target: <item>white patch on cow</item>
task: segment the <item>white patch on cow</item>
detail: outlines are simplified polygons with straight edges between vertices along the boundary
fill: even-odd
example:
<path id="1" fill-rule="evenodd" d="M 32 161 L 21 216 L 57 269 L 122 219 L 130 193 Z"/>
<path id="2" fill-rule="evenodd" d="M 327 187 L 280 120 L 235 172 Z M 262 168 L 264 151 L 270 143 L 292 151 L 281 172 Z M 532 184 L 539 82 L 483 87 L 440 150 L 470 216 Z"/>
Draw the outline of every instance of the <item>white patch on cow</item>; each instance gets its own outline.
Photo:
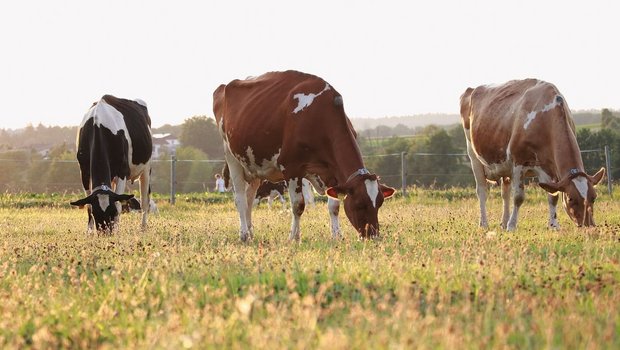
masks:
<path id="1" fill-rule="evenodd" d="M 279 149 L 270 159 L 263 159 L 260 164 L 256 161 L 256 157 L 252 148 L 248 146 L 245 153 L 245 157 L 241 155 L 233 153 L 234 158 L 240 163 L 245 173 L 246 179 L 255 178 L 271 179 L 273 181 L 278 181 L 277 178 L 281 179 L 283 168 L 277 161 L 280 155 L 281 149 Z"/>
<path id="2" fill-rule="evenodd" d="M 253 150 L 249 145 L 246 150 L 246 155 L 248 159 L 249 166 L 256 164 L 255 158 Z"/>
<path id="3" fill-rule="evenodd" d="M 324 181 L 316 174 L 307 173 L 305 177 L 311 184 L 315 191 L 319 193 L 321 195 L 325 195 L 326 186 L 325 185 Z"/>
<path id="4" fill-rule="evenodd" d="M 539 112 L 543 113 L 551 110 L 561 104 L 562 103 L 557 101 L 563 101 L 563 99 L 558 99 L 558 98 L 557 94 L 553 99 L 554 100 L 550 103 L 544 106 L 542 110 L 538 111 L 533 111 L 528 113 L 526 120 L 524 124 L 524 129 L 527 129 L 531 123 L 536 117 Z"/>
<path id="5" fill-rule="evenodd" d="M 537 114 L 536 110 L 531 112 L 529 112 L 527 116 L 526 121 L 524 124 L 524 129 L 527 129 L 529 125 L 535 118 Z"/>
<path id="6" fill-rule="evenodd" d="M 298 105 L 293 111 L 295 114 L 301 111 L 312 104 L 314 99 L 319 96 L 326 91 L 331 90 L 330 85 L 326 83 L 325 87 L 322 91 L 317 94 L 312 93 L 306 94 L 302 93 L 298 93 L 293 96 L 293 98 L 298 100 Z"/>
<path id="7" fill-rule="evenodd" d="M 104 211 L 109 207 L 110 203 L 110 196 L 107 194 L 97 194 L 97 196 L 100 208 Z"/>
<path id="8" fill-rule="evenodd" d="M 139 178 L 141 174 L 146 170 L 147 164 L 145 163 L 136 164 L 130 163 L 129 165 L 130 173 L 129 180 L 134 181 Z"/>
<path id="9" fill-rule="evenodd" d="M 92 118 L 93 124 L 100 127 L 104 127 L 111 131 L 112 134 L 117 135 L 120 130 L 124 131 L 124 136 L 128 144 L 128 158 L 130 165 L 131 163 L 133 151 L 132 143 L 123 115 L 119 111 L 109 104 L 102 98 L 93 106 L 89 110 L 85 115 L 80 125 L 80 129 Z"/>
<path id="10" fill-rule="evenodd" d="M 102 126 L 110 130 L 112 134 L 117 135 L 120 130 L 124 130 L 126 136 L 128 134 L 123 115 L 119 111 L 109 104 L 103 99 L 101 99 L 87 112 L 80 126 L 81 127 L 91 118 L 93 118 L 93 123 L 98 126 Z"/>
<path id="11" fill-rule="evenodd" d="M 147 107 L 147 105 L 145 101 L 141 99 L 137 98 L 133 100 L 135 101 L 133 102 L 135 102 L 145 107 Z"/>
<path id="12" fill-rule="evenodd" d="M 582 176 L 578 176 L 572 180 L 583 199 L 587 198 L 588 187 L 588 183 L 586 178 Z"/>
<path id="13" fill-rule="evenodd" d="M 372 180 L 367 179 L 365 182 L 367 193 L 374 207 L 376 208 L 376 202 L 379 192 L 379 188 L 378 181 L 376 180 Z"/>

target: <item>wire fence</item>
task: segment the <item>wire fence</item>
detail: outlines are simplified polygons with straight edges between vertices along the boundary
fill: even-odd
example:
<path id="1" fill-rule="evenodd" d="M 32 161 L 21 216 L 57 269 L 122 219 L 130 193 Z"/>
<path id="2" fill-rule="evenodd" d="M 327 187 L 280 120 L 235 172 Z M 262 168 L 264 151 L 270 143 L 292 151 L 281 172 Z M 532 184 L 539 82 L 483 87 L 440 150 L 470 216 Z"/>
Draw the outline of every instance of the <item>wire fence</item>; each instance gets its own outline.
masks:
<path id="1" fill-rule="evenodd" d="M 464 153 L 438 153 L 424 152 L 410 153 L 402 152 L 398 153 L 375 155 L 369 155 L 364 157 L 367 163 L 373 163 L 372 158 L 400 158 L 401 166 L 397 168 L 381 166 L 386 162 L 381 163 L 376 167 L 383 181 L 392 186 L 397 187 L 400 181 L 401 190 L 406 194 L 407 186 L 418 185 L 424 187 L 433 187 L 449 185 L 466 186 L 471 186 L 475 184 L 468 155 Z M 585 171 L 589 174 L 595 173 L 603 166 L 606 170 L 606 179 L 607 191 L 611 195 L 613 191 L 612 186 L 614 178 L 613 174 L 619 168 L 612 168 L 611 155 L 611 149 L 606 145 L 605 148 L 581 150 L 582 157 L 584 161 Z M 420 161 L 424 158 L 435 158 L 435 161 Z M 537 181 L 536 177 L 526 179 L 526 181 Z"/>
<path id="2" fill-rule="evenodd" d="M 464 186 L 474 186 L 474 181 L 468 157 L 466 153 L 434 153 L 428 152 L 410 153 L 403 152 L 399 153 L 368 155 L 363 157 L 368 169 L 380 176 L 382 182 L 393 187 L 400 188 L 405 195 L 407 187 L 415 185 L 423 187 Z M 25 157 L 14 159 L 0 159 L 0 191 L 12 193 L 27 192 L 39 193 L 60 192 L 82 192 L 79 167 L 76 160 L 68 159 L 34 159 Z M 215 175 L 221 173 L 225 161 L 220 159 L 216 160 L 190 160 L 173 158 L 152 160 L 151 188 L 154 193 L 169 194 L 172 198 L 179 193 L 202 192 L 215 191 Z M 611 194 L 612 174 L 615 169 L 611 168 L 611 157 L 609 146 L 602 149 L 581 150 L 585 163 L 591 165 L 585 169 L 590 175 L 602 167 L 607 169 L 608 189 Z M 134 189 L 129 183 L 129 190 Z M 593 158 L 589 162 L 585 162 L 589 158 Z"/>

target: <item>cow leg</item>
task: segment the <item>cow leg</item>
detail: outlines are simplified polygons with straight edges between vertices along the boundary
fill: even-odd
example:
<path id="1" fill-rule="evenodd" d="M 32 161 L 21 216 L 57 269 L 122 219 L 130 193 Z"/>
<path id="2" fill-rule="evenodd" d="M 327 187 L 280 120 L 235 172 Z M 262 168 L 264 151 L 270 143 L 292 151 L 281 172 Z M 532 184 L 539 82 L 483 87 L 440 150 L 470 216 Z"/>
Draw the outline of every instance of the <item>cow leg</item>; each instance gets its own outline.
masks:
<path id="1" fill-rule="evenodd" d="M 299 241 L 301 236 L 300 231 L 300 218 L 305 208 L 305 203 L 302 191 L 301 189 L 302 185 L 300 178 L 295 178 L 288 181 L 288 190 L 291 202 L 292 221 L 291 226 L 291 231 L 289 236 L 289 240 Z"/>
<path id="2" fill-rule="evenodd" d="M 121 178 L 116 177 L 112 185 L 114 188 L 113 187 L 113 191 L 118 194 L 122 194 L 125 192 L 126 182 L 126 178 L 121 179 Z M 122 205 L 123 204 L 118 201 L 114 203 L 117 209 L 117 214 L 115 218 L 114 219 L 114 227 L 118 227 L 118 226 L 120 222 L 120 215 L 122 211 Z"/>
<path id="3" fill-rule="evenodd" d="M 142 217 L 141 228 L 146 230 L 147 226 L 147 218 L 150 211 L 150 166 L 143 170 L 143 172 L 140 176 L 139 180 L 140 184 L 140 197 L 142 213 Z"/>
<path id="4" fill-rule="evenodd" d="M 548 226 L 552 229 L 559 229 L 560 226 L 557 217 L 557 206 L 559 198 L 559 195 L 554 195 L 548 194 L 549 216 Z M 538 179 L 539 183 L 548 183 L 554 181 L 550 176 L 540 169 L 538 169 Z"/>
<path id="5" fill-rule="evenodd" d="M 334 198 L 328 197 L 328 210 L 330 218 L 330 226 L 332 234 L 332 239 L 340 238 L 341 233 L 340 232 L 338 213 L 339 214 L 340 201 Z"/>
<path id="6" fill-rule="evenodd" d="M 487 186 L 488 186 L 484 172 L 484 166 L 477 157 L 471 145 L 471 143 L 468 139 L 467 144 L 467 151 L 471 162 L 472 170 L 474 175 L 476 186 L 476 193 L 479 200 L 480 212 L 480 217 L 479 226 L 484 228 L 488 228 L 488 223 L 486 207 L 487 197 Z"/>
<path id="7" fill-rule="evenodd" d="M 95 229 L 95 223 L 94 218 L 92 214 L 92 206 L 89 204 L 86 205 L 87 209 L 88 218 L 87 233 L 89 234 L 93 233 Z"/>
<path id="8" fill-rule="evenodd" d="M 251 210 L 251 205 L 252 201 L 248 201 L 246 194 L 246 188 L 248 185 L 244 178 L 243 169 L 240 163 L 231 155 L 227 151 L 226 158 L 231 180 L 233 185 L 235 204 L 239 214 L 240 224 L 240 239 L 245 242 L 251 236 L 250 229 L 251 224 L 247 220 L 247 211 Z"/>
<path id="9" fill-rule="evenodd" d="M 305 179 L 302 179 L 303 183 L 302 190 L 304 197 L 305 203 L 309 206 L 314 206 L 314 196 L 312 186 L 309 180 Z"/>
<path id="10" fill-rule="evenodd" d="M 549 228 L 554 229 L 559 229 L 560 226 L 557 217 L 557 206 L 559 198 L 559 195 L 554 195 L 548 194 L 549 214 L 549 223 L 548 221 Z"/>
<path id="11" fill-rule="evenodd" d="M 273 192 L 271 192 L 268 197 L 268 209 L 270 210 L 272 209 L 272 205 L 274 196 Z"/>
<path id="12" fill-rule="evenodd" d="M 514 195 L 514 204 L 512 213 L 509 220 L 508 225 L 506 229 L 508 231 L 513 231 L 516 229 L 518 218 L 518 211 L 524 200 L 524 188 L 522 174 L 522 166 L 515 166 L 513 170 L 513 175 L 511 179 L 512 184 L 512 188 Z"/>
<path id="13" fill-rule="evenodd" d="M 261 179 L 255 179 L 248 183 L 247 182 L 246 191 L 246 201 L 247 205 L 246 216 L 246 220 L 248 228 L 248 237 L 250 240 L 253 236 L 253 229 L 252 225 L 251 216 L 253 205 L 253 201 L 256 197 L 257 190 L 261 183 Z"/>
<path id="14" fill-rule="evenodd" d="M 94 218 L 92 214 L 92 206 L 88 203 L 86 206 L 88 218 L 87 230 L 87 234 L 92 234 L 95 230 L 95 223 Z M 91 191 L 87 188 L 89 187 L 85 187 L 85 193 L 87 198 L 91 193 Z M 88 181 L 88 183 L 85 182 L 85 186 L 89 186 L 90 179 L 85 179 L 83 176 L 83 181 Z"/>
<path id="15" fill-rule="evenodd" d="M 510 207 L 511 187 L 511 183 L 509 178 L 503 177 L 501 181 L 501 195 L 503 202 L 503 206 L 501 226 L 502 229 L 506 229 L 510 215 Z"/>

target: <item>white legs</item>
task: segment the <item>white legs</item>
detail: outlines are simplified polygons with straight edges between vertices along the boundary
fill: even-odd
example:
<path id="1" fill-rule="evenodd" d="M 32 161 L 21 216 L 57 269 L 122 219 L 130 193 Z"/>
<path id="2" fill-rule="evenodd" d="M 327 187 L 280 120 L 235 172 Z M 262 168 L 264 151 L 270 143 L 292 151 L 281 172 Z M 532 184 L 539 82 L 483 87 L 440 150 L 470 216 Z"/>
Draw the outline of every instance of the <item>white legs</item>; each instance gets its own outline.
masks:
<path id="1" fill-rule="evenodd" d="M 303 194 L 301 188 L 302 186 L 301 179 L 295 178 L 288 181 L 288 189 L 289 195 L 291 202 L 291 211 L 292 215 L 291 230 L 289 237 L 289 240 L 299 241 L 301 236 L 300 231 L 300 218 L 305 208 L 305 203 Z"/>
<path id="2" fill-rule="evenodd" d="M 125 192 L 126 182 L 127 182 L 126 178 L 121 179 L 117 177 L 113 179 L 112 185 L 112 189 L 115 193 L 119 194 L 123 194 Z M 117 227 L 120 223 L 120 216 L 122 209 L 122 205 L 123 204 L 118 201 L 117 201 L 113 204 L 115 204 L 117 210 L 117 214 L 115 218 L 114 217 L 113 227 Z"/>
<path id="3" fill-rule="evenodd" d="M 260 184 L 260 179 L 254 179 L 249 183 L 245 180 L 242 166 L 233 156 L 226 154 L 226 158 L 230 173 L 230 177 L 233 185 L 235 202 L 239 215 L 240 223 L 240 239 L 245 242 L 252 237 L 252 231 L 251 216 L 252 204 L 256 194 L 256 192 Z"/>
<path id="4" fill-rule="evenodd" d="M 548 224 L 549 228 L 554 229 L 559 229 L 560 226 L 557 217 L 557 206 L 559 198 L 559 195 L 555 195 L 548 194 L 549 216 L 549 220 Z"/>
<path id="5" fill-rule="evenodd" d="M 478 159 L 475 153 L 472 148 L 469 139 L 467 142 L 467 150 L 471 163 L 476 185 L 476 190 L 477 196 L 479 200 L 480 212 L 479 226 L 484 228 L 488 228 L 488 222 L 486 209 L 487 193 L 487 187 L 488 185 L 485 177 L 483 164 Z"/>
<path id="6" fill-rule="evenodd" d="M 501 195 L 503 202 L 503 206 L 501 226 L 503 229 L 507 229 L 508 222 L 510 215 L 510 206 L 511 188 L 511 184 L 510 179 L 506 178 L 502 178 L 501 183 L 502 188 L 501 189 Z"/>
<path id="7" fill-rule="evenodd" d="M 141 225 L 142 229 L 146 229 L 147 225 L 147 218 L 151 208 L 150 207 L 150 165 L 146 168 L 145 168 L 139 179 L 140 185 L 140 196 L 142 212 L 142 221 Z"/>
<path id="8" fill-rule="evenodd" d="M 549 228 L 554 229 L 559 229 L 560 226 L 557 217 L 557 206 L 559 198 L 559 194 L 554 195 L 548 194 L 549 217 L 548 224 Z M 538 177 L 539 183 L 548 183 L 553 182 L 553 179 L 547 174 L 544 171 L 540 170 L 538 172 Z"/>
<path id="9" fill-rule="evenodd" d="M 330 218 L 330 226 L 332 234 L 332 238 L 335 239 L 340 238 L 340 231 L 338 215 L 339 213 L 340 201 L 332 198 L 328 196 L 328 210 Z"/>

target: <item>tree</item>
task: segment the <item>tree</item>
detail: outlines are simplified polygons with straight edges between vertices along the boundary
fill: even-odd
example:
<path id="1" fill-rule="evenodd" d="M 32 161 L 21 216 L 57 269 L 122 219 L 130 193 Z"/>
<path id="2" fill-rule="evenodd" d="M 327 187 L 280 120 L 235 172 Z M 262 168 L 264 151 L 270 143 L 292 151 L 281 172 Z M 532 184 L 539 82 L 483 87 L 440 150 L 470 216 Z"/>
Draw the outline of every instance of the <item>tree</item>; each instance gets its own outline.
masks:
<path id="1" fill-rule="evenodd" d="M 462 149 L 462 145 L 455 145 L 455 142 L 465 142 L 460 139 L 462 133 L 456 131 L 448 133 L 445 129 L 434 127 L 428 127 L 423 130 L 429 133 L 427 138 L 421 140 L 412 151 L 408 159 L 409 171 L 415 182 L 421 185 L 428 186 L 440 185 L 441 186 L 450 186 L 468 184 L 472 183 L 473 177 L 462 175 L 470 173 L 466 157 L 458 156 L 456 154 L 463 153 Z M 431 155 L 420 155 L 420 153 L 426 153 Z"/>
<path id="2" fill-rule="evenodd" d="M 381 177 L 382 181 L 391 186 L 400 186 L 401 168 L 401 158 L 397 154 L 403 152 L 407 152 L 410 146 L 410 142 L 407 138 L 393 137 L 383 141 L 383 145 L 380 150 L 378 157 L 373 157 L 372 154 L 367 154 L 365 161 L 366 167 Z M 390 156 L 385 156 L 386 154 L 390 154 Z"/>
<path id="3" fill-rule="evenodd" d="M 224 153 L 222 141 L 214 121 L 214 119 L 203 116 L 195 116 L 185 120 L 181 130 L 180 141 L 182 145 L 192 147 L 198 149 L 207 154 L 208 157 L 212 159 L 221 159 L 224 157 Z"/>
<path id="4" fill-rule="evenodd" d="M 214 165 L 212 163 L 204 162 L 208 159 L 205 153 L 198 149 L 191 147 L 179 147 L 176 154 L 178 160 L 176 173 L 178 186 L 177 188 L 179 192 L 204 192 L 208 190 L 213 180 Z"/>
<path id="5" fill-rule="evenodd" d="M 25 170 L 28 168 L 30 159 L 28 152 L 21 150 L 16 151 L 11 151 L 0 154 L 0 190 L 4 191 L 18 189 L 24 184 Z"/>
<path id="6" fill-rule="evenodd" d="M 620 118 L 613 115 L 611 111 L 609 109 L 605 108 L 601 110 L 601 120 L 602 128 L 605 129 L 609 129 L 613 130 L 620 131 Z"/>
<path id="7" fill-rule="evenodd" d="M 600 150 L 597 152 L 590 152 L 582 154 L 585 170 L 590 174 L 605 166 L 605 156 L 602 151 L 606 145 L 611 149 L 611 157 L 612 179 L 620 179 L 620 132 L 605 128 L 597 132 L 593 132 L 589 129 L 584 128 L 577 131 L 577 140 L 581 150 Z"/>

